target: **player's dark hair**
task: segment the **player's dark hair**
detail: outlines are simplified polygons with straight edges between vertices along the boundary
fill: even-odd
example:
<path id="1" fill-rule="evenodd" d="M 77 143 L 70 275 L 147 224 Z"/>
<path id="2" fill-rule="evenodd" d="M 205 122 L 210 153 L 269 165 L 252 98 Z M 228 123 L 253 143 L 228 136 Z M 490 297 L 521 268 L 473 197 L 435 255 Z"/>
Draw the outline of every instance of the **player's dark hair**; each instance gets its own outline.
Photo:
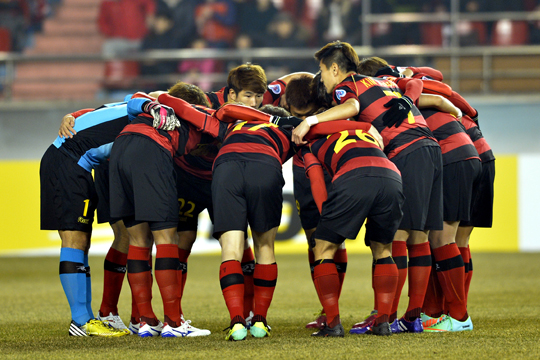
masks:
<path id="1" fill-rule="evenodd" d="M 303 75 L 296 78 L 292 79 L 288 82 L 286 87 L 284 97 L 285 95 L 286 102 L 289 106 L 293 106 L 298 109 L 304 109 L 312 105 L 317 102 L 316 92 L 314 93 L 311 86 L 312 82 L 312 77 L 307 75 Z"/>
<path id="2" fill-rule="evenodd" d="M 378 70 L 384 67 L 388 66 L 388 62 L 380 57 L 368 57 L 370 58 L 365 58 L 361 60 L 358 66 L 357 71 L 359 74 L 367 76 L 375 76 Z"/>
<path id="3" fill-rule="evenodd" d="M 238 94 L 241 90 L 248 90 L 257 93 L 264 93 L 267 88 L 267 78 L 264 70 L 261 66 L 248 63 L 246 63 L 230 70 L 227 81 L 227 86 L 232 89 Z"/>
<path id="4" fill-rule="evenodd" d="M 286 110 L 286 109 L 269 104 L 263 106 L 258 110 L 260 111 L 270 115 L 282 117 L 287 117 L 292 115 Z"/>
<path id="5" fill-rule="evenodd" d="M 179 81 L 174 85 L 168 89 L 168 93 L 172 96 L 182 99 L 191 104 L 204 106 L 207 107 L 211 107 L 211 106 L 205 94 L 198 86 Z"/>
<path id="6" fill-rule="evenodd" d="M 356 71 L 359 63 L 359 59 L 353 47 L 348 43 L 337 40 L 337 41 L 329 43 L 314 54 L 315 59 L 324 64 L 328 68 L 334 63 L 336 63 L 341 71 L 346 72 Z"/>
<path id="7" fill-rule="evenodd" d="M 312 80 L 311 85 L 312 91 L 317 99 L 318 107 L 330 108 L 332 104 L 333 99 L 331 94 L 328 94 L 324 85 L 321 80 L 321 72 L 319 71 Z"/>

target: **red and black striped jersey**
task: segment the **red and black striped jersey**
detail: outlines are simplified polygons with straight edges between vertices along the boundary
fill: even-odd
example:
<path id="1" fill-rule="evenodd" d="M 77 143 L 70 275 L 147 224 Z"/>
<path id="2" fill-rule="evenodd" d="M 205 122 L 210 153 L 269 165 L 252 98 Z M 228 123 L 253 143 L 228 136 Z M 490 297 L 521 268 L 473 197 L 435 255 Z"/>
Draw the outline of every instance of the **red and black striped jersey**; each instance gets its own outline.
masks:
<path id="1" fill-rule="evenodd" d="M 439 111 L 434 109 L 429 108 L 421 110 L 428 125 L 432 131 L 441 148 L 443 165 L 446 165 L 460 161 L 472 159 L 480 159 L 478 154 L 470 138 L 467 134 L 464 127 L 455 117 L 448 113 Z"/>
<path id="2" fill-rule="evenodd" d="M 228 101 L 229 86 L 228 88 L 227 86 L 215 92 L 206 92 L 205 94 L 213 109 L 217 110 L 217 109 Z"/>
<path id="3" fill-rule="evenodd" d="M 284 96 L 287 84 L 283 81 L 278 79 L 279 80 L 275 80 L 269 84 L 266 91 L 263 96 L 262 106 L 269 104 L 276 106 L 279 106 L 280 104 L 281 97 Z"/>
<path id="4" fill-rule="evenodd" d="M 357 74 L 348 77 L 342 82 L 336 86 L 333 93 L 334 101 L 339 105 L 352 98 L 359 102 L 360 110 L 355 120 L 371 123 L 381 134 L 383 138 L 385 147 L 384 151 L 390 160 L 399 154 L 401 156 L 405 155 L 423 146 L 438 146 L 423 117 L 417 108 L 413 106 L 410 112 L 407 120 L 403 121 L 399 127 L 387 127 L 383 125 L 383 117 L 388 108 L 383 106 L 391 99 L 395 97 L 401 97 L 403 94 L 396 83 L 392 81 L 369 77 Z"/>
<path id="5" fill-rule="evenodd" d="M 295 154 L 296 146 L 291 142 L 292 130 L 279 127 L 272 123 L 261 121 L 248 122 L 244 121 L 239 123 L 231 125 L 216 159 L 214 163 L 214 166 L 227 161 L 235 160 L 264 162 L 281 168 L 286 161 Z"/>
<path id="6" fill-rule="evenodd" d="M 480 129 L 476 123 L 468 116 L 464 115 L 461 120 L 462 123 L 465 128 L 467 133 L 472 141 L 479 155 L 482 162 L 486 162 L 495 160 L 495 157 L 493 153 L 491 148 L 485 139 Z"/>
<path id="7" fill-rule="evenodd" d="M 357 173 L 363 176 L 370 176 L 391 178 L 401 182 L 401 175 L 395 164 L 391 162 L 379 147 L 377 141 L 367 132 L 366 128 L 350 129 L 350 126 L 344 127 L 342 131 L 339 124 L 335 124 L 334 129 L 335 133 L 312 141 L 309 145 L 309 150 L 306 146 L 301 152 L 311 151 L 319 161 L 333 178 L 332 181 L 354 169 L 358 169 Z M 348 126 L 351 122 L 346 121 Z"/>

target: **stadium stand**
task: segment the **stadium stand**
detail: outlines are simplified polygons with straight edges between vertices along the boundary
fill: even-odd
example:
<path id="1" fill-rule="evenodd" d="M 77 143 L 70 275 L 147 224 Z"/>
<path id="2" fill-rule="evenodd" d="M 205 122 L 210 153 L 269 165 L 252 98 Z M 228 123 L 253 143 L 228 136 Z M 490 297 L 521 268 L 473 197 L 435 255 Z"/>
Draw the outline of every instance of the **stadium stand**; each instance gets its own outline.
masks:
<path id="1" fill-rule="evenodd" d="M 72 100 L 90 100 L 95 98 L 96 94 L 101 88 L 105 71 L 103 63 L 88 61 L 72 61 L 70 62 L 24 62 L 17 65 L 15 80 L 13 86 L 13 99 L 18 100 L 30 99 L 37 100 L 48 100 L 61 98 Z M 102 41 L 97 29 L 96 20 L 99 8 L 99 1 L 91 0 L 63 0 L 53 17 L 45 19 L 42 33 L 35 35 L 35 46 L 23 52 L 29 55 L 58 55 L 83 54 L 87 55 L 100 54 Z"/>

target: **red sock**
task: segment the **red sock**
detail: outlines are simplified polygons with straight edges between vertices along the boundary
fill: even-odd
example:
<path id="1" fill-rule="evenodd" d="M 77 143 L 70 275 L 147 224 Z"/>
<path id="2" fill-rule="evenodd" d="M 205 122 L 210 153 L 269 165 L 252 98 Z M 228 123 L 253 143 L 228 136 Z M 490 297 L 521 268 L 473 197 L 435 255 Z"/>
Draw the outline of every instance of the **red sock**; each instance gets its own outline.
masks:
<path id="1" fill-rule="evenodd" d="M 375 325 L 389 321 L 389 317 L 391 313 L 393 303 L 398 283 L 399 273 L 396 265 L 391 257 L 380 259 L 379 258 L 375 264 L 373 279 L 374 279 L 373 285 L 377 296 L 378 313 L 375 321 Z"/>
<path id="2" fill-rule="evenodd" d="M 469 262 L 468 271 L 465 283 L 466 298 L 468 299 L 468 296 L 470 285 L 472 279 L 473 273 L 473 263 L 470 251 L 470 248 L 468 247 L 469 258 Z"/>
<path id="3" fill-rule="evenodd" d="M 314 264 L 315 260 L 313 251 L 310 247 L 308 250 L 308 259 L 310 267 L 310 270 L 312 281 L 314 281 Z"/>
<path id="4" fill-rule="evenodd" d="M 340 287 L 339 282 L 339 276 L 334 261 L 329 259 L 315 261 L 314 274 L 314 282 L 317 293 L 328 320 L 328 327 L 334 327 L 340 323 L 339 314 L 339 306 L 338 302 L 339 298 L 339 291 Z"/>
<path id="5" fill-rule="evenodd" d="M 448 310 L 450 316 L 459 321 L 464 321 L 468 316 L 465 300 L 465 278 L 464 263 L 456 243 L 452 243 L 432 250 L 436 261 L 436 267 L 437 275 L 443 291 L 445 299 L 449 307 Z"/>
<path id="6" fill-rule="evenodd" d="M 254 294 L 254 290 L 253 277 L 255 265 L 254 256 L 251 247 L 244 250 L 243 257 L 241 263 L 242 270 L 244 278 L 244 318 L 248 317 L 251 311 L 253 311 Z"/>
<path id="7" fill-rule="evenodd" d="M 131 318 L 130 320 L 132 324 L 138 324 L 140 321 L 140 313 L 139 313 L 135 298 L 132 292 L 132 303 Z"/>
<path id="8" fill-rule="evenodd" d="M 424 300 L 422 308 L 422 312 L 429 316 L 433 317 L 437 317 L 441 316 L 444 312 L 444 295 L 438 279 L 437 273 L 435 269 L 435 260 L 432 253 L 432 267 Z"/>
<path id="9" fill-rule="evenodd" d="M 373 288 L 374 298 L 374 308 L 372 308 L 376 311 L 378 311 L 377 297 L 376 290 L 374 285 L 375 281 L 374 277 L 375 261 L 375 259 L 372 264 L 371 270 L 372 290 Z"/>
<path id="10" fill-rule="evenodd" d="M 430 276 L 432 263 L 429 242 L 425 242 L 425 243 L 413 245 L 408 245 L 409 262 L 408 272 L 409 270 L 409 303 L 404 317 L 407 321 L 411 321 L 421 316 L 420 315 Z"/>
<path id="11" fill-rule="evenodd" d="M 397 267 L 398 273 L 398 281 L 396 286 L 395 297 L 393 300 L 392 306 L 391 308 L 389 322 L 393 322 L 397 316 L 397 312 L 400 299 L 401 293 L 407 277 L 407 245 L 405 241 L 392 241 L 392 255 L 393 261 Z"/>
<path id="12" fill-rule="evenodd" d="M 348 260 L 347 251 L 346 249 L 338 249 L 335 254 L 334 256 L 334 260 L 338 273 L 339 281 L 340 283 L 339 294 L 341 294 L 343 284 L 346 273 Z"/>
<path id="13" fill-rule="evenodd" d="M 254 272 L 254 314 L 263 316 L 266 319 L 268 309 L 271 303 L 277 280 L 278 271 L 277 270 L 277 263 L 272 264 L 256 264 Z"/>
<path id="14" fill-rule="evenodd" d="M 129 284 L 130 284 L 133 297 L 135 300 L 136 306 L 139 313 L 139 317 L 147 321 L 151 319 L 157 319 L 153 311 L 151 302 L 152 298 L 152 281 L 151 268 L 149 265 L 149 258 L 150 248 L 134 246 L 130 244 L 128 255 L 127 267 Z"/>
<path id="15" fill-rule="evenodd" d="M 240 262 L 233 260 L 222 262 L 220 269 L 220 283 L 225 302 L 230 314 L 231 321 L 236 318 L 245 319 L 243 315 L 244 313 L 244 278 Z"/>
<path id="16" fill-rule="evenodd" d="M 182 298 L 187 278 L 187 266 L 188 258 L 190 254 L 190 251 L 179 248 L 178 250 L 179 254 L 179 257 L 181 273 L 179 273 L 179 283 L 181 288 L 180 291 L 180 314 L 183 314 L 181 303 Z"/>
<path id="17" fill-rule="evenodd" d="M 155 276 L 162 298 L 164 310 L 164 321 L 173 327 L 177 327 L 181 324 L 180 311 L 180 286 L 178 282 L 179 274 L 179 267 L 178 246 L 175 244 L 161 244 L 156 246 Z"/>
<path id="18" fill-rule="evenodd" d="M 114 315 L 118 315 L 118 310 L 117 306 L 126 270 L 127 258 L 127 254 L 121 252 L 111 247 L 106 256 L 104 263 L 104 282 L 102 302 L 99 311 L 102 316 L 108 316 L 110 312 Z"/>
<path id="19" fill-rule="evenodd" d="M 469 247 L 459 247 L 459 250 L 463 259 L 465 272 L 465 304 L 467 304 L 469 285 L 470 287 L 470 279 L 469 274 L 471 270 L 470 252 Z"/>

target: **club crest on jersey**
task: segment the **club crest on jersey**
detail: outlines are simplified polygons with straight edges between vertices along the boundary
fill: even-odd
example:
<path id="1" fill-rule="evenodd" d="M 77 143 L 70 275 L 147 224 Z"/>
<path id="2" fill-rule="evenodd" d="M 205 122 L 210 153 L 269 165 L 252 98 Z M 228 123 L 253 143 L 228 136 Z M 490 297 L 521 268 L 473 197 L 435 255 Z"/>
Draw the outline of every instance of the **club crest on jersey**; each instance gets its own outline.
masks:
<path id="1" fill-rule="evenodd" d="M 338 100 L 342 100 L 340 99 L 346 95 L 346 91 L 341 89 L 339 89 L 335 91 L 336 96 Z"/>
<path id="2" fill-rule="evenodd" d="M 268 88 L 275 94 L 280 94 L 281 92 L 281 85 L 279 84 L 276 84 L 272 85 L 268 85 Z"/>

